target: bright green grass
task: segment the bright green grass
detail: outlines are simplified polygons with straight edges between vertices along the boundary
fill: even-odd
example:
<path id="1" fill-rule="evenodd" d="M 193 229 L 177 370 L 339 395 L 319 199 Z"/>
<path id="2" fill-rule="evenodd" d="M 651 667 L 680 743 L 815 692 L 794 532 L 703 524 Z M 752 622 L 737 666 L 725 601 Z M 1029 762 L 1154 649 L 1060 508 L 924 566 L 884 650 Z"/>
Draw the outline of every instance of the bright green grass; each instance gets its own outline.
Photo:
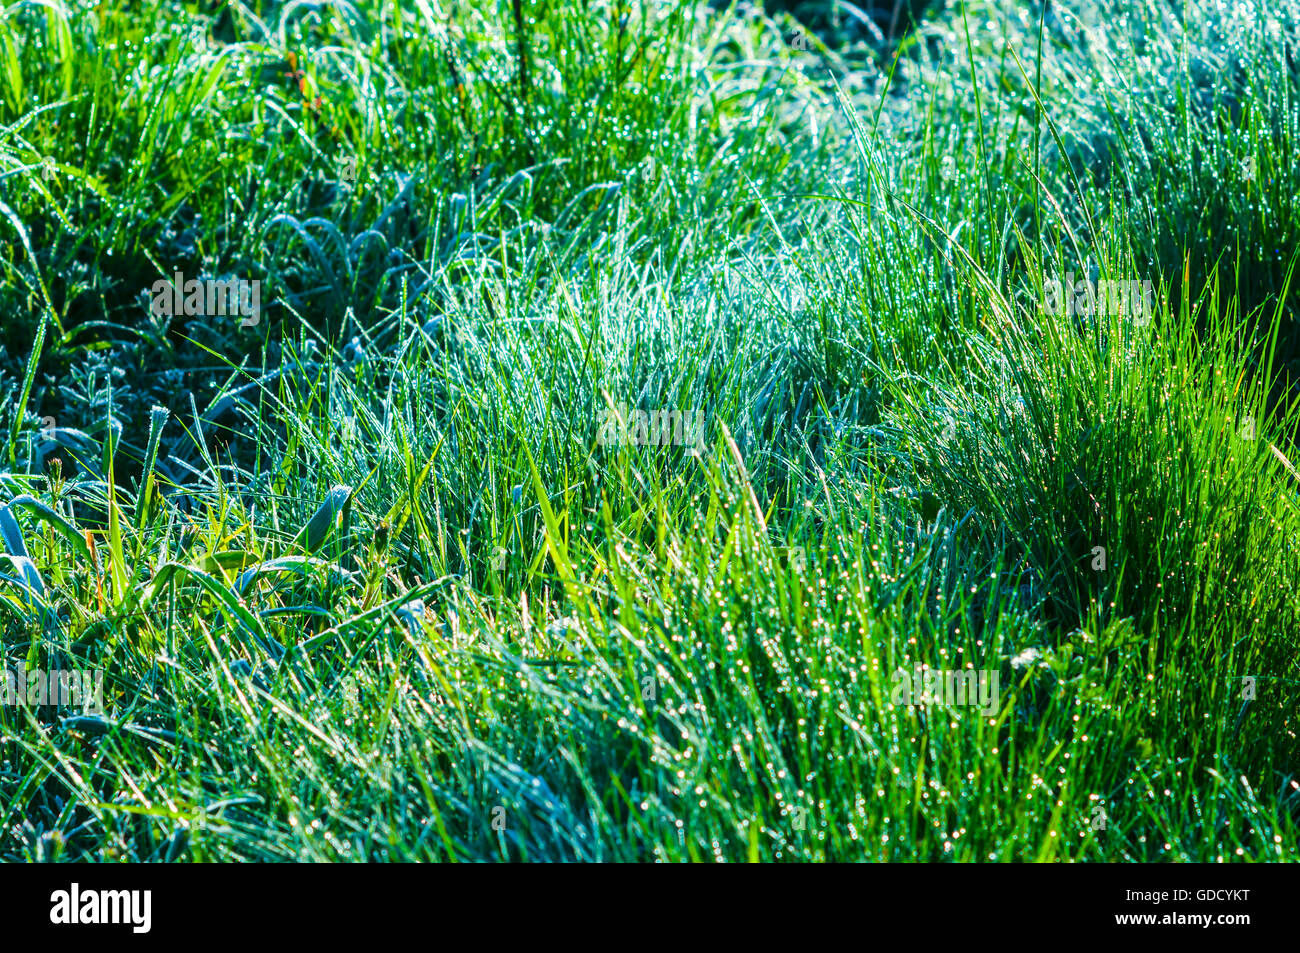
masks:
<path id="1" fill-rule="evenodd" d="M 1041 20 L 1035 4 L 988 0 L 950 7 L 897 49 L 789 51 L 789 22 L 687 3 L 559 7 L 399 4 L 222 6 L 215 20 L 190 5 L 12 5 L 0 21 L 0 298 L 5 308 L 3 493 L 16 523 L 0 515 L 3 651 L 10 664 L 104 668 L 109 710 L 96 721 L 49 709 L 0 708 L 0 857 L 17 859 L 1294 860 L 1299 838 L 1300 476 L 1294 469 L 1300 109 L 1296 105 L 1300 3 L 1081 2 Z M 262 279 L 266 318 L 255 330 L 213 317 L 164 333 L 137 294 L 179 268 Z M 1095 269 L 1101 278 L 1151 280 L 1159 299 L 1152 317 L 1051 315 L 1039 306 L 1045 279 Z M 900 705 L 893 674 L 919 666 L 996 672 L 1000 692 L 989 710 Z M 626 409 L 700 411 L 702 447 L 600 445 L 601 423 Z M 61 470 L 33 461 L 44 415 L 56 415 Z M 283 76 L 289 51 L 304 68 L 308 97 Z"/>

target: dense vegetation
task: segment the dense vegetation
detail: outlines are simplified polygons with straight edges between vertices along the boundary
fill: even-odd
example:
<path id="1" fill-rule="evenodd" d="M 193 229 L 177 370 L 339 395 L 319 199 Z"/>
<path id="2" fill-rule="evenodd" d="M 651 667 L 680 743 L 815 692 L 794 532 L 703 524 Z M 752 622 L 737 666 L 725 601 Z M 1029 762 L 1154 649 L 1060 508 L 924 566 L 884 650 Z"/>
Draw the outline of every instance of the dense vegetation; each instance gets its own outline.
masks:
<path id="1" fill-rule="evenodd" d="M 1300 1 L 1011 0 L 893 4 L 728 6 L 692 0 L 213 2 L 20 0 L 0 9 L 0 643 L 9 669 L 103 669 L 105 710 L 0 706 L 0 859 L 1294 860 L 1300 820 L 1300 491 L 1294 465 L 1300 347 L 1294 267 L 1300 232 Z M 897 674 L 924 666 L 997 677 L 989 710 L 900 701 Z M 159 307 L 158 284 L 182 280 L 258 282 L 256 315 Z M 1153 310 L 1044 308 L 1053 280 L 1151 282 Z M 700 442 L 670 437 L 672 421 L 701 422 Z"/>

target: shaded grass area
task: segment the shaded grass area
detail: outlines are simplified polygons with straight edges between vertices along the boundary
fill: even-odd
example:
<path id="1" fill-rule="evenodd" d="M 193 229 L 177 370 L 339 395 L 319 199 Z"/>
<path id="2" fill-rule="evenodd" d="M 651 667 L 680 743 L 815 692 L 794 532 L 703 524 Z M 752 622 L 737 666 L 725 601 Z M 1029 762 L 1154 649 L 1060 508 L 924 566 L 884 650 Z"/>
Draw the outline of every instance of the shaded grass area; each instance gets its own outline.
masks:
<path id="1" fill-rule="evenodd" d="M 1291 371 L 1295 329 L 1295 4 L 1132 3 L 949 5 L 864 58 L 824 41 L 793 49 L 780 13 L 686 4 L 449 7 L 370 4 L 147 7 L 14 5 L 0 21 L 0 201 L 6 329 L 1 593 L 7 665 L 104 669 L 106 711 L 0 707 L 0 856 L 20 860 L 1293 860 L 1297 843 L 1297 489 Z M 264 314 L 252 329 L 227 316 L 151 321 L 147 289 L 172 272 L 261 280 Z M 1054 314 L 1043 307 L 1044 284 L 1067 273 L 1153 282 L 1153 313 Z M 898 676 L 921 668 L 977 673 L 996 688 L 986 707 L 907 703 Z M 701 441 L 637 439 L 637 413 L 700 418 Z"/>

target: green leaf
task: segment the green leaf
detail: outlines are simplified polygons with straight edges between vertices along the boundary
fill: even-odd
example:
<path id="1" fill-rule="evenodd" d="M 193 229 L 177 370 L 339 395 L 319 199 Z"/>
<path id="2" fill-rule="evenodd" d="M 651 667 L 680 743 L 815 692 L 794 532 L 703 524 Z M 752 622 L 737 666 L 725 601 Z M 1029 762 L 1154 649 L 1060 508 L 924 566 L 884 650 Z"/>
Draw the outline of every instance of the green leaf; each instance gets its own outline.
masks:
<path id="1" fill-rule="evenodd" d="M 27 494 L 23 494 L 11 500 L 9 507 L 22 507 L 30 512 L 53 528 L 71 547 L 75 552 L 89 563 L 93 558 L 83 535 L 63 517 L 48 505 Z"/>
<path id="2" fill-rule="evenodd" d="M 332 488 L 316 511 L 294 540 L 294 545 L 302 548 L 308 554 L 314 553 L 333 533 L 338 524 L 340 517 L 349 506 L 353 493 L 351 488 L 343 485 L 339 485 Z"/>

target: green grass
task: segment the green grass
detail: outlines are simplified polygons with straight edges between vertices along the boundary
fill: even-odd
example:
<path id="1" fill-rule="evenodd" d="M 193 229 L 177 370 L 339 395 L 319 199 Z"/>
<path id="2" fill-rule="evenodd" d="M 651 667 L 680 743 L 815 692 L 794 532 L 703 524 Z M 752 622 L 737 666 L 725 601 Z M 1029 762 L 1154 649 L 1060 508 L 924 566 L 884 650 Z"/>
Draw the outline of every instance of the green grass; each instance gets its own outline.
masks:
<path id="1" fill-rule="evenodd" d="M 1082 0 L 1067 6 L 988 0 L 938 6 L 898 39 L 791 48 L 789 15 L 703 4 L 149 3 L 13 3 L 0 16 L 0 396 L 0 645 L 10 667 L 103 669 L 107 711 L 0 706 L 0 860 L 737 860 L 1294 861 L 1300 834 L 1300 503 L 1296 252 L 1300 228 L 1299 3 Z M 175 273 L 261 280 L 262 320 L 243 328 L 236 316 L 151 318 L 148 289 Z M 1046 281 L 1094 271 L 1101 280 L 1151 281 L 1153 314 L 1054 314 L 1041 306 Z M 921 666 L 997 677 L 990 708 L 904 704 L 895 674 Z M 700 447 L 602 441 L 602 425 L 638 411 L 699 412 Z"/>

